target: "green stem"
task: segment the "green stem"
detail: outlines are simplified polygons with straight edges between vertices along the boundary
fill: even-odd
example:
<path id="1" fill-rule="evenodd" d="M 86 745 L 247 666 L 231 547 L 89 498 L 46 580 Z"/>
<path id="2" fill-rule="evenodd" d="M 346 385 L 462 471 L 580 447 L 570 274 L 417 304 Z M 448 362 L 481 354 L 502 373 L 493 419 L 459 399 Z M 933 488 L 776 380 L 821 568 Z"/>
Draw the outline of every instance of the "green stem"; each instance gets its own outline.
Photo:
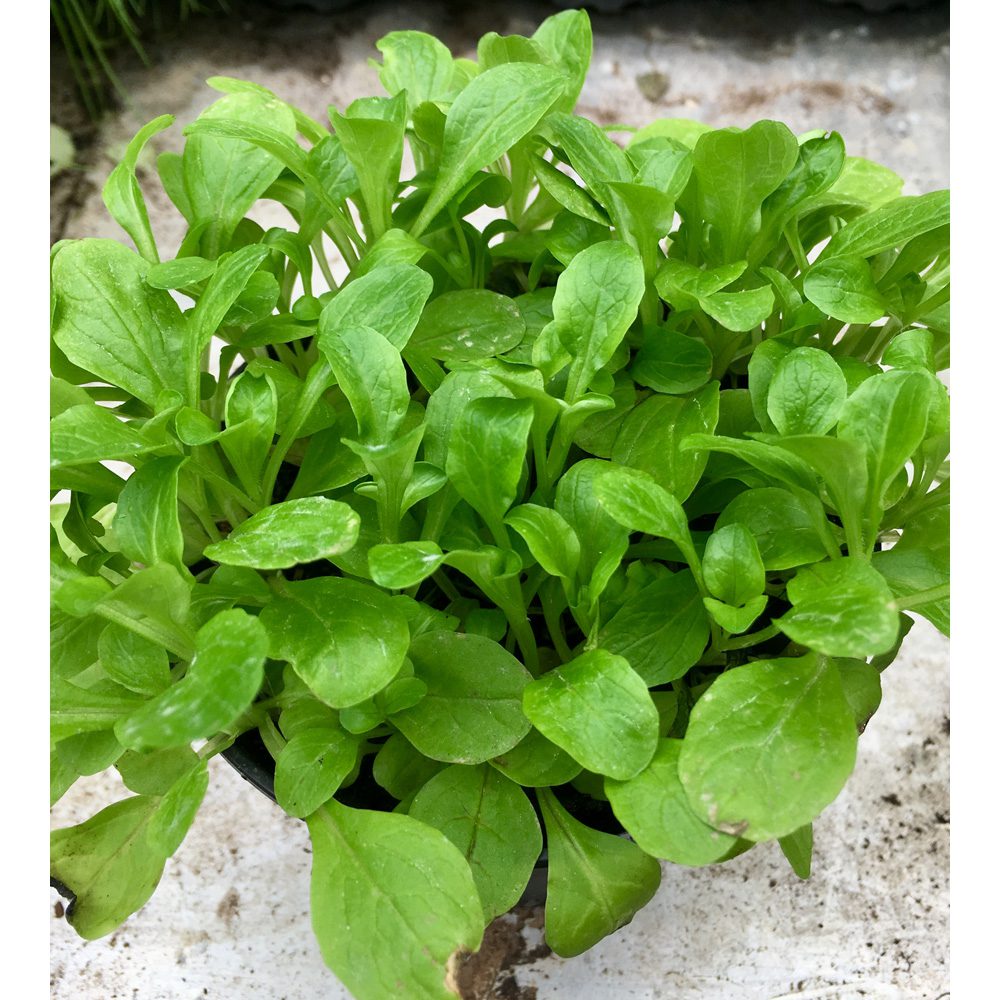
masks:
<path id="1" fill-rule="evenodd" d="M 765 641 L 778 634 L 780 630 L 777 626 L 773 624 L 752 634 L 735 637 L 731 637 L 723 642 L 720 648 L 723 651 L 728 651 L 742 649 L 752 646 Z"/>
<path id="2" fill-rule="evenodd" d="M 94 613 L 137 634 L 165 648 L 183 660 L 191 660 L 194 656 L 195 650 L 193 640 L 148 621 L 139 621 L 120 611 L 112 605 L 98 603 L 94 609 Z"/>
<path id="3" fill-rule="evenodd" d="M 919 606 L 946 598 L 950 595 L 950 582 L 938 586 L 895 599 L 897 606 L 909 610 Z"/>
<path id="4" fill-rule="evenodd" d="M 565 637 L 561 620 L 562 608 L 557 607 L 556 603 L 551 593 L 551 588 L 543 587 L 540 592 L 540 596 L 545 624 L 556 651 L 562 662 L 566 663 L 574 657 Z"/>
<path id="5" fill-rule="evenodd" d="M 332 377 L 330 366 L 322 360 L 314 364 L 301 391 L 292 415 L 274 448 L 268 461 L 263 478 L 262 495 L 266 505 L 271 503 L 275 483 L 282 463 L 297 438 L 308 416 L 325 391 Z"/>

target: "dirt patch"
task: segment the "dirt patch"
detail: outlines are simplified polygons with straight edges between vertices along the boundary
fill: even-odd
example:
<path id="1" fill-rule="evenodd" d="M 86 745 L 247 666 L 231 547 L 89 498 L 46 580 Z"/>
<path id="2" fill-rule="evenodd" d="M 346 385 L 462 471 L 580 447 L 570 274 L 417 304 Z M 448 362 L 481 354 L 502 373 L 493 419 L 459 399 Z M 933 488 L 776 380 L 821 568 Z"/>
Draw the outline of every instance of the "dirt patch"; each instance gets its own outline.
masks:
<path id="1" fill-rule="evenodd" d="M 537 987 L 519 985 L 516 974 L 516 966 L 528 964 L 545 957 L 551 953 L 542 936 L 544 912 L 542 907 L 521 907 L 494 920 L 486 930 L 482 945 L 478 952 L 463 957 L 454 970 L 454 979 L 464 1000 L 537 1000 Z"/>
<path id="2" fill-rule="evenodd" d="M 222 921 L 228 925 L 239 915 L 240 897 L 235 889 L 231 888 L 225 895 L 218 905 L 216 910 L 216 914 Z"/>

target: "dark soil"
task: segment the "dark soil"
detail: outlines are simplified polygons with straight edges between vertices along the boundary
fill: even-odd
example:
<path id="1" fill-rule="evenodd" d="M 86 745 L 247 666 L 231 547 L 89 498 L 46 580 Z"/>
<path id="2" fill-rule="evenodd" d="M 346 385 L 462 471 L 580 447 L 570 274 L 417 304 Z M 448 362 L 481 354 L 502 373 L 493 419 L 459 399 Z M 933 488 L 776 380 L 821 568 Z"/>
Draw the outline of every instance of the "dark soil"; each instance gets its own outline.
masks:
<path id="1" fill-rule="evenodd" d="M 541 935 L 544 922 L 543 907 L 519 907 L 493 921 L 486 930 L 482 946 L 478 952 L 463 957 L 454 971 L 454 978 L 463 1000 L 537 1000 L 537 987 L 519 985 L 516 973 L 517 966 L 529 964 L 551 954 Z M 529 944 L 529 940 L 537 940 L 537 944 Z"/>

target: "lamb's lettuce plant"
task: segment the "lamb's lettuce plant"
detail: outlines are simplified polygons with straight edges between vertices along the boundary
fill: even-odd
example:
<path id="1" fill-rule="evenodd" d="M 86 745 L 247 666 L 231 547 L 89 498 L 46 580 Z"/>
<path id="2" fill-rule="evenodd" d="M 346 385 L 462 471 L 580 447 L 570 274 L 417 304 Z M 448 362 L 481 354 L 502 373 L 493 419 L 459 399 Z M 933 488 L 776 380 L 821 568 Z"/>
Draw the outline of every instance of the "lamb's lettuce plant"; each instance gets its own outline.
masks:
<path id="1" fill-rule="evenodd" d="M 161 260 L 136 171 L 140 150 L 171 118 L 144 127 L 108 180 L 104 201 L 135 247 L 103 238 L 61 242 L 52 251 L 52 801 L 81 777 L 115 766 L 131 794 L 52 840 L 53 877 L 75 898 L 67 916 L 84 938 L 106 935 L 146 902 L 195 815 L 209 782 L 208 760 L 254 730 L 274 757 L 276 800 L 313 838 L 313 922 L 326 962 L 358 997 L 446 997 L 453 956 L 478 946 L 486 923 L 517 903 L 545 844 L 548 866 L 546 937 L 557 954 L 576 955 L 627 922 L 658 888 L 661 864 L 710 865 L 777 839 L 798 875 L 809 875 L 813 823 L 853 770 L 858 736 L 880 702 L 880 682 L 916 612 L 948 631 L 948 393 L 936 373 L 948 366 L 948 192 L 903 197 L 898 176 L 846 151 L 837 132 L 794 133 L 774 120 L 725 130 L 673 118 L 613 133 L 573 113 L 592 53 L 588 16 L 578 10 L 549 17 L 532 37 L 487 35 L 470 61 L 422 32 L 392 32 L 378 43 L 384 97 L 362 98 L 319 123 L 252 82 L 212 78 L 222 97 L 186 128 L 183 152 L 159 155 L 159 181 L 189 227 L 174 257 Z M 261 199 L 285 206 L 287 225 L 265 231 L 251 216 Z"/>

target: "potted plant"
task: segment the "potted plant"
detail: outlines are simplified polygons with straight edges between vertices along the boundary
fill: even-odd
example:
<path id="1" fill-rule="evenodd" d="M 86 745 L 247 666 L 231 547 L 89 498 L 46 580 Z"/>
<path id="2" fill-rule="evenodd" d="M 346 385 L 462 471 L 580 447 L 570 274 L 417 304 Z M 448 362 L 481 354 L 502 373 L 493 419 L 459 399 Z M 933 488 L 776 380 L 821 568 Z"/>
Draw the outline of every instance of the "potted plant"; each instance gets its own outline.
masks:
<path id="1" fill-rule="evenodd" d="M 393 32 L 378 42 L 386 93 L 330 112 L 332 130 L 250 82 L 213 78 L 223 96 L 186 129 L 184 152 L 159 155 L 159 180 L 189 227 L 175 258 L 161 261 L 136 175 L 137 155 L 170 117 L 146 125 L 109 178 L 104 201 L 136 248 L 102 238 L 61 242 L 52 249 L 52 757 L 53 802 L 80 776 L 115 766 L 132 795 L 52 837 L 51 866 L 75 929 L 87 939 L 106 935 L 147 901 L 200 806 L 212 757 L 257 739 L 271 762 L 258 779 L 312 835 L 312 919 L 325 961 L 358 998 L 449 996 L 454 957 L 479 945 L 485 924 L 517 903 L 546 851 L 546 940 L 559 955 L 576 955 L 630 920 L 657 890 L 661 862 L 716 864 L 775 838 L 799 876 L 809 875 L 813 819 L 835 798 L 853 768 L 858 736 L 880 701 L 880 683 L 916 611 L 948 630 L 948 393 L 935 373 L 948 366 L 948 193 L 901 197 L 901 179 L 882 166 L 848 155 L 835 131 L 796 136 L 776 121 L 723 130 L 673 118 L 622 132 L 625 142 L 573 111 L 592 53 L 587 14 L 569 11 L 547 19 L 532 37 L 485 35 L 473 62 L 421 32 Z M 287 207 L 288 227 L 264 230 L 249 217 L 261 198 Z"/>

